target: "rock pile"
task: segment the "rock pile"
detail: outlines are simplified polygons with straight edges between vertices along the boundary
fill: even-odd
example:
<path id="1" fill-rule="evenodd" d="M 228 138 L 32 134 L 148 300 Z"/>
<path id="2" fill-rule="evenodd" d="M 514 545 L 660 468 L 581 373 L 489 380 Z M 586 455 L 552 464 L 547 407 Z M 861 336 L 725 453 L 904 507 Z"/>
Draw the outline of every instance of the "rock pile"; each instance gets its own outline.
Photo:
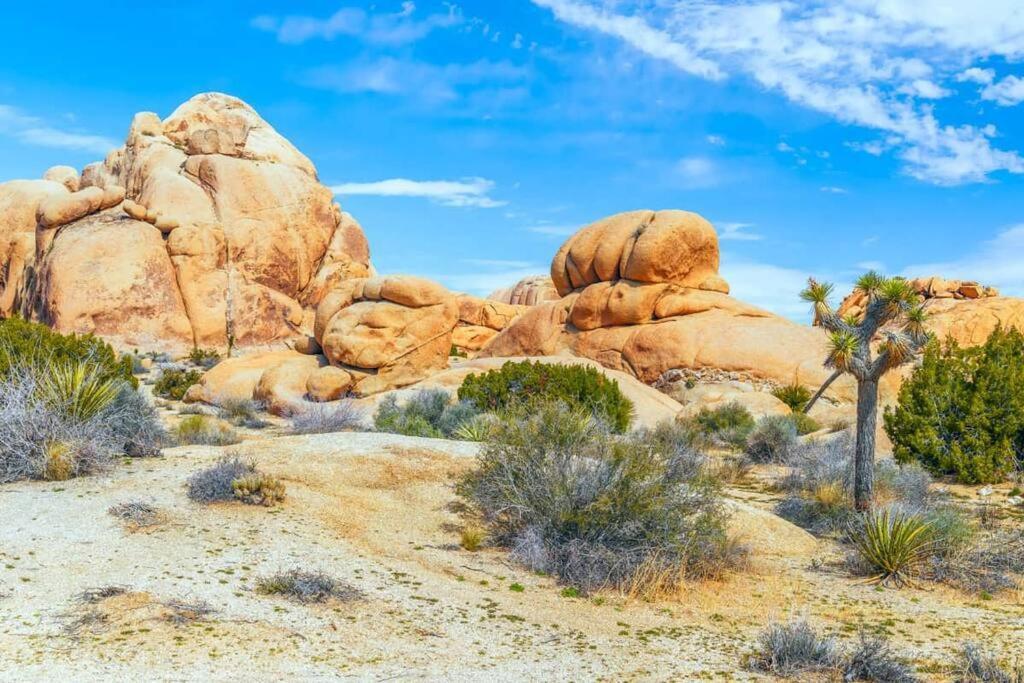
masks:
<path id="1" fill-rule="evenodd" d="M 983 285 L 976 281 L 966 280 L 945 279 L 937 276 L 909 279 L 910 284 L 923 301 L 938 299 L 971 300 L 990 298 L 999 296 L 999 292 L 996 288 Z M 862 292 L 855 290 L 843 299 L 837 313 L 843 317 L 850 316 L 862 317 L 867 299 L 867 295 Z"/>
<path id="2" fill-rule="evenodd" d="M 135 115 L 124 146 L 78 173 L 66 166 L 53 167 L 39 180 L 0 183 L 0 317 L 16 313 L 48 323 L 61 332 L 93 332 L 129 348 L 177 351 L 193 347 L 258 346 L 293 339 L 308 331 L 315 307 L 326 292 L 345 279 L 371 276 L 368 246 L 360 226 L 334 203 L 330 190 L 318 182 L 314 165 L 242 101 L 216 92 L 194 96 L 163 121 L 153 112 Z"/>
<path id="3" fill-rule="evenodd" d="M 547 301 L 558 300 L 560 296 L 550 276 L 546 275 L 537 275 L 524 278 L 511 287 L 497 290 L 488 295 L 488 299 L 508 304 L 531 306 Z"/>

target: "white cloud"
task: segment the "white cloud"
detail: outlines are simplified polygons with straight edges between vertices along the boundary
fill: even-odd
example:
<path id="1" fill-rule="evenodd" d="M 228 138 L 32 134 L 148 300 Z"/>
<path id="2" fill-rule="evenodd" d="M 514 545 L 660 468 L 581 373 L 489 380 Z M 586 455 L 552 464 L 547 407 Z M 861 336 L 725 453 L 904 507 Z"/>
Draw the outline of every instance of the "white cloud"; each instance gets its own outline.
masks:
<path id="1" fill-rule="evenodd" d="M 0 104 L 0 135 L 6 135 L 26 144 L 38 146 L 95 153 L 103 155 L 118 146 L 117 142 L 107 137 L 64 130 L 48 125 L 39 118 L 25 113 L 16 107 Z"/>
<path id="2" fill-rule="evenodd" d="M 686 189 L 699 189 L 712 187 L 718 185 L 721 180 L 721 174 L 717 165 L 713 160 L 706 157 L 694 156 L 680 159 L 673 168 L 672 174 L 680 186 Z"/>
<path id="3" fill-rule="evenodd" d="M 612 4 L 590 0 L 532 0 L 538 5 L 551 9 L 561 21 L 616 37 L 647 55 L 670 62 L 686 74 L 716 80 L 732 75 L 749 76 L 766 89 L 778 92 L 793 103 L 826 114 L 842 124 L 878 131 L 884 135 L 884 149 L 897 155 L 909 175 L 933 184 L 950 185 L 985 181 L 995 172 L 1024 173 L 1024 159 L 1015 151 L 992 147 L 997 132 L 991 125 L 951 124 L 938 120 L 929 100 L 946 93 L 941 82 L 965 74 L 964 65 L 997 54 L 1011 61 L 1024 58 L 1024 15 L 1017 0 L 978 0 L 972 3 L 922 3 L 917 0 L 838 0 L 828 3 L 799 3 L 765 0 L 691 2 L 687 0 L 621 0 Z M 882 153 L 882 146 L 864 147 Z M 980 70 L 966 77 L 981 78 Z"/>
<path id="4" fill-rule="evenodd" d="M 711 134 L 706 136 L 706 141 L 710 144 L 716 146 L 725 146 L 726 142 L 723 136 Z"/>
<path id="5" fill-rule="evenodd" d="M 573 224 L 557 225 L 540 224 L 526 228 L 527 231 L 542 235 L 554 237 L 567 237 L 578 231 L 582 226 Z"/>
<path id="6" fill-rule="evenodd" d="M 844 188 L 836 186 L 822 186 L 819 190 L 826 193 L 837 194 L 848 194 L 848 190 Z"/>
<path id="7" fill-rule="evenodd" d="M 745 231 L 755 224 L 738 222 L 720 222 L 715 224 L 718 232 L 718 240 L 751 241 L 761 240 L 763 236 L 759 234 Z"/>
<path id="8" fill-rule="evenodd" d="M 1000 81 L 990 84 L 981 91 L 981 96 L 983 100 L 993 101 L 1002 106 L 1014 106 L 1024 101 L 1024 78 L 1013 76 L 1008 76 Z"/>
<path id="9" fill-rule="evenodd" d="M 957 259 L 943 262 L 917 264 L 906 267 L 902 274 L 908 277 L 920 277 L 938 275 L 948 278 L 981 280 L 984 284 L 997 286 L 1002 293 L 1015 296 L 1024 296 L 1024 259 L 1020 258 L 1024 250 L 1024 223 L 1005 229 L 992 239 L 982 243 L 977 249 Z"/>
<path id="10" fill-rule="evenodd" d="M 808 304 L 800 299 L 799 294 L 806 286 L 810 272 L 747 260 L 723 253 L 720 272 L 730 285 L 731 295 L 742 301 L 747 302 L 802 323 L 810 323 L 811 313 Z M 851 283 L 836 282 L 836 292 L 848 292 L 852 287 Z M 835 281 L 827 277 L 822 279 Z"/>
<path id="11" fill-rule="evenodd" d="M 958 82 L 972 82 L 982 84 L 987 84 L 992 83 L 995 77 L 995 71 L 992 69 L 983 69 L 976 67 L 971 67 L 962 72 L 955 77 Z"/>
<path id="12" fill-rule="evenodd" d="M 329 187 L 333 193 L 340 196 L 368 195 L 373 196 L 425 198 L 445 206 L 487 208 L 505 206 L 506 202 L 494 200 L 488 195 L 494 189 L 494 181 L 482 178 L 467 178 L 456 181 L 446 180 L 420 181 L 398 178 L 371 182 L 359 183 L 351 182 L 336 185 Z"/>
<path id="13" fill-rule="evenodd" d="M 343 8 L 328 17 L 294 16 L 278 17 L 270 15 L 257 16 L 249 22 L 253 28 L 275 34 L 279 42 L 290 44 L 300 44 L 315 38 L 330 41 L 338 37 L 352 37 L 374 45 L 406 45 L 422 39 L 435 29 L 452 27 L 461 23 L 462 19 L 455 5 L 449 5 L 449 12 L 430 15 L 421 20 L 414 19 L 415 3 L 403 2 L 401 11 L 394 13 L 370 14 L 360 8 Z"/>
<path id="14" fill-rule="evenodd" d="M 524 42 L 523 37 L 520 33 L 516 33 L 510 46 L 514 49 L 522 49 Z"/>
<path id="15" fill-rule="evenodd" d="M 309 86 L 342 93 L 357 93 L 364 92 L 400 96 L 415 96 L 429 102 L 444 102 L 457 100 L 464 91 L 481 86 L 490 87 L 496 84 L 513 84 L 523 81 L 527 73 L 526 69 L 506 61 L 495 62 L 483 60 L 466 64 L 437 65 L 410 60 L 384 57 L 368 61 L 357 61 L 342 67 L 327 66 L 309 70 L 303 77 L 302 82 Z"/>

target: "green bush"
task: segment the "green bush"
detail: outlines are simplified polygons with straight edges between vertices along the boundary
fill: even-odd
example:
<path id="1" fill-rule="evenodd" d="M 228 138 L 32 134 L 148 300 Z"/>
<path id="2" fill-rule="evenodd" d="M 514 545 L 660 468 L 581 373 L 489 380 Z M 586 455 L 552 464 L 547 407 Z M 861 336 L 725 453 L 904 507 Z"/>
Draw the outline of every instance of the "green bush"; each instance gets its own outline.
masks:
<path id="1" fill-rule="evenodd" d="M 770 393 L 784 403 L 795 413 L 802 411 L 804 407 L 810 399 L 812 395 L 811 391 L 803 386 L 795 383 L 790 385 L 776 388 Z"/>
<path id="2" fill-rule="evenodd" d="M 754 418 L 748 410 L 738 402 L 732 402 L 714 409 L 702 408 L 693 419 L 699 431 L 717 445 L 737 449 L 743 449 L 756 424 Z"/>
<path id="3" fill-rule="evenodd" d="M 786 417 L 793 423 L 797 431 L 797 434 L 801 436 L 818 431 L 822 428 L 821 424 L 810 416 L 801 412 L 795 412 Z"/>
<path id="4" fill-rule="evenodd" d="M 935 475 L 953 474 L 966 483 L 995 483 L 1003 480 L 1014 470 L 1024 467 L 1024 337 L 1016 330 L 996 329 L 982 346 L 964 350 L 950 340 L 944 346 L 934 343 L 926 349 L 922 363 L 902 386 L 896 408 L 887 408 L 884 417 L 885 429 L 893 443 L 895 456 L 900 462 L 919 461 Z"/>
<path id="5" fill-rule="evenodd" d="M 583 409 L 605 422 L 615 431 L 620 433 L 628 430 L 633 414 L 633 405 L 622 393 L 617 383 L 594 368 L 580 365 L 562 365 L 528 361 L 518 362 L 508 361 L 498 370 L 467 376 L 458 392 L 459 400 L 471 401 L 480 411 L 495 412 L 526 402 L 558 400 L 572 409 Z"/>
<path id="6" fill-rule="evenodd" d="M 442 389 L 423 389 L 414 394 L 401 406 L 394 395 L 387 396 L 380 404 L 374 418 L 374 423 L 376 431 L 431 438 L 459 438 L 464 431 L 463 427 L 469 425 L 480 415 L 480 411 L 469 401 L 461 401 L 453 404 L 451 395 Z"/>
<path id="7" fill-rule="evenodd" d="M 793 421 L 787 416 L 776 416 L 765 416 L 759 421 L 747 440 L 745 451 L 754 461 L 763 463 L 783 461 L 797 442 L 797 429 Z"/>
<path id="8" fill-rule="evenodd" d="M 19 318 L 0 319 L 0 379 L 7 378 L 13 369 L 24 368 L 38 369 L 58 365 L 79 365 L 87 362 L 92 368 L 98 382 L 123 380 L 134 388 L 139 385 L 132 372 L 133 364 L 131 356 L 127 355 L 119 357 L 110 345 L 93 335 L 64 335 L 53 331 L 45 325 L 29 322 Z"/>
<path id="9" fill-rule="evenodd" d="M 153 388 L 154 394 L 163 398 L 174 400 L 181 400 L 189 387 L 199 382 L 203 374 L 197 370 L 164 369 L 155 383 Z"/>
<path id="10" fill-rule="evenodd" d="M 214 349 L 203 349 L 195 346 L 190 352 L 188 357 L 191 362 L 196 365 L 207 369 L 211 368 L 220 362 L 221 358 L 219 353 Z"/>
<path id="11" fill-rule="evenodd" d="M 674 593 L 686 579 L 715 575 L 735 564 L 741 554 L 726 533 L 727 512 L 721 502 L 717 483 L 707 475 L 701 455 L 676 438 L 671 429 L 616 435 L 587 411 L 555 401 L 509 411 L 492 431 L 478 457 L 477 466 L 462 479 L 457 490 L 470 501 L 487 526 L 489 539 L 511 550 L 513 558 L 536 571 L 544 571 L 585 592 L 610 587 L 645 596 Z"/>

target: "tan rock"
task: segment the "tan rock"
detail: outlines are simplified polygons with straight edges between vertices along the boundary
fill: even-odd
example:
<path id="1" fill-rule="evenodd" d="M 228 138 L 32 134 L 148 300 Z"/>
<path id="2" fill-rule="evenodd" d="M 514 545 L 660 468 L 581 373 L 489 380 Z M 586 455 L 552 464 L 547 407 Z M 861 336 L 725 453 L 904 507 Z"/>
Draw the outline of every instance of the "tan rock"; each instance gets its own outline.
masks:
<path id="1" fill-rule="evenodd" d="M 681 211 L 634 211 L 615 215 L 581 229 L 565 242 L 552 261 L 551 277 L 559 293 L 564 296 L 573 290 L 603 281 L 627 279 L 648 283 L 674 283 L 690 287 L 723 291 L 724 281 L 717 274 L 719 259 L 717 237 L 712 226 L 699 215 Z"/>
<path id="2" fill-rule="evenodd" d="M 123 211 L 130 217 L 139 221 L 145 221 L 147 216 L 147 208 L 136 202 L 131 200 L 126 200 L 123 204 Z"/>
<path id="3" fill-rule="evenodd" d="M 486 357 L 532 356 L 554 356 L 566 349 L 563 337 L 571 308 L 578 295 L 571 295 L 557 301 L 543 303 L 533 307 L 515 320 L 481 350 L 481 354 Z"/>
<path id="4" fill-rule="evenodd" d="M 344 397 L 353 384 L 354 378 L 350 373 L 340 368 L 332 366 L 324 366 L 310 373 L 306 385 L 306 391 L 309 399 L 318 402 L 324 402 L 333 401 Z"/>
<path id="5" fill-rule="evenodd" d="M 502 330 L 516 317 L 527 310 L 527 306 L 514 306 L 467 295 L 458 296 L 460 322 L 470 325 L 487 327 L 493 330 Z"/>
<path id="6" fill-rule="evenodd" d="M 313 355 L 321 353 L 322 350 L 319 344 L 313 336 L 304 336 L 296 339 L 292 346 L 297 352 L 308 355 Z"/>
<path id="7" fill-rule="evenodd" d="M 266 370 L 279 364 L 290 361 L 301 355 L 289 350 L 278 351 L 248 354 L 225 359 L 206 372 L 197 384 L 190 388 L 184 399 L 186 403 L 193 402 L 203 402 L 213 405 L 222 405 L 223 401 L 253 399 L 257 384 Z"/>
<path id="8" fill-rule="evenodd" d="M 550 276 L 546 275 L 538 275 L 525 277 L 511 287 L 497 290 L 491 293 L 487 298 L 493 300 L 513 305 L 520 305 L 533 306 L 547 301 L 558 300 L 560 296 Z"/>
<path id="9" fill-rule="evenodd" d="M 69 166 L 55 166 L 48 169 L 43 175 L 43 179 L 46 180 L 59 183 L 66 187 L 69 192 L 76 192 L 79 190 L 80 180 L 77 170 Z"/>
<path id="10" fill-rule="evenodd" d="M 474 352 L 480 350 L 492 339 L 499 333 L 490 327 L 474 325 L 459 325 L 453 330 L 452 340 L 452 344 L 459 349 L 463 351 Z"/>
<path id="11" fill-rule="evenodd" d="M 293 352 L 292 356 L 268 367 L 261 375 L 253 391 L 253 398 L 264 403 L 268 412 L 282 416 L 288 416 L 300 411 L 306 402 L 307 388 L 311 375 L 326 364 L 326 360 L 321 356 L 314 356 L 299 354 Z"/>
<path id="12" fill-rule="evenodd" d="M 40 204 L 50 197 L 69 196 L 67 188 L 58 182 L 43 180 L 15 181 L 0 183 L 0 317 L 9 316 L 20 307 L 20 301 L 25 295 L 27 269 L 35 262 L 35 251 L 36 216 Z"/>
<path id="13" fill-rule="evenodd" d="M 82 190 L 65 195 L 52 195 L 40 203 L 37 212 L 37 222 L 40 227 L 46 229 L 58 227 L 82 218 L 99 210 L 105 199 L 105 191 L 97 187 L 88 187 Z"/>

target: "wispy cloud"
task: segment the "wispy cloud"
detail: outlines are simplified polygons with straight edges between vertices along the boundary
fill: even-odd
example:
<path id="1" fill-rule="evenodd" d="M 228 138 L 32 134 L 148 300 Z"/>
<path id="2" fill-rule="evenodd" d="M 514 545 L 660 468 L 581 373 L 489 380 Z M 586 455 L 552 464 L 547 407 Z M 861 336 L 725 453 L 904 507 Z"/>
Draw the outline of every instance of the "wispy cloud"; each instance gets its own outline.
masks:
<path id="1" fill-rule="evenodd" d="M 759 234 L 747 231 L 746 229 L 753 227 L 753 223 L 733 222 L 721 222 L 715 224 L 718 232 L 718 236 L 719 240 L 734 241 L 755 241 L 760 240 L 764 237 Z"/>
<path id="2" fill-rule="evenodd" d="M 455 100 L 469 90 L 514 84 L 525 80 L 527 69 L 507 61 L 493 61 L 481 60 L 474 63 L 438 65 L 412 60 L 382 57 L 370 60 L 361 60 L 342 66 L 324 66 L 307 71 L 301 79 L 302 83 L 308 86 L 341 93 L 372 93 L 397 96 L 412 96 L 431 102 L 445 102 Z"/>
<path id="3" fill-rule="evenodd" d="M 451 272 L 428 274 L 429 278 L 440 282 L 451 290 L 469 293 L 479 296 L 486 296 L 496 290 L 511 286 L 525 277 L 548 273 L 549 268 L 547 264 L 513 261 L 479 259 L 474 265 L 479 267 L 475 270 L 464 272 Z"/>
<path id="4" fill-rule="evenodd" d="M 996 102 L 999 106 L 1015 106 L 1024 101 L 1024 78 L 1013 76 L 1009 76 L 999 81 L 992 83 L 984 88 L 981 93 L 982 99 Z"/>
<path id="5" fill-rule="evenodd" d="M 30 145 L 103 154 L 118 146 L 117 142 L 104 136 L 70 131 L 48 125 L 40 118 L 24 113 L 17 107 L 0 104 L 0 135 L 5 135 Z"/>
<path id="6" fill-rule="evenodd" d="M 551 237 L 567 237 L 578 231 L 583 226 L 572 224 L 557 225 L 543 224 L 531 226 L 526 228 L 527 231 Z"/>
<path id="7" fill-rule="evenodd" d="M 508 202 L 495 200 L 489 196 L 495 185 L 492 180 L 476 177 L 457 180 L 435 180 L 421 181 L 399 178 L 370 182 L 348 182 L 330 186 L 332 193 L 341 196 L 353 196 L 357 195 L 424 198 L 442 205 L 458 207 L 493 208 L 503 206 Z"/>
<path id="8" fill-rule="evenodd" d="M 810 321 L 810 310 L 808 304 L 800 299 L 799 293 L 806 286 L 807 278 L 812 272 L 745 259 L 728 253 L 723 253 L 720 271 L 723 277 L 729 282 L 732 296 L 796 321 L 806 323 Z M 829 273 L 816 273 L 823 279 L 835 282 L 836 292 L 846 292 L 852 288 L 852 282 L 836 282 L 836 278 L 828 277 Z"/>
<path id="9" fill-rule="evenodd" d="M 1016 296 L 1024 296 L 1024 259 L 1020 258 L 1024 250 L 1024 223 L 1005 229 L 993 238 L 980 244 L 977 248 L 956 259 L 941 262 L 914 264 L 905 268 L 902 274 L 908 277 L 918 277 L 934 275 L 950 278 L 981 280 L 984 284 L 997 286 L 1005 294 Z"/>
<path id="10" fill-rule="evenodd" d="M 677 184 L 686 189 L 700 189 L 713 187 L 721 183 L 722 177 L 718 163 L 708 157 L 696 156 L 681 158 L 673 167 L 672 175 Z"/>
<path id="11" fill-rule="evenodd" d="M 261 15 L 252 19 L 250 24 L 253 28 L 275 34 L 279 42 L 290 44 L 300 44 L 313 39 L 331 41 L 338 37 L 353 37 L 370 44 L 392 46 L 409 44 L 420 40 L 436 29 L 452 27 L 462 23 L 462 18 L 455 5 L 450 5 L 447 13 L 432 14 L 418 20 L 415 15 L 415 3 L 403 2 L 400 12 L 371 14 L 359 8 L 343 8 L 328 17 L 322 18 L 298 15 L 282 17 L 271 15 Z"/>
<path id="12" fill-rule="evenodd" d="M 997 149 L 992 142 L 999 134 L 992 124 L 951 124 L 939 120 L 931 101 L 948 93 L 944 83 L 957 78 L 984 79 L 984 70 L 963 71 L 964 64 L 997 54 L 1012 62 L 1024 55 L 1024 16 L 1017 3 L 1006 0 L 978 0 L 972 3 L 948 3 L 938 12 L 927 4 L 905 0 L 882 2 L 843 0 L 827 3 L 799 3 L 771 1 L 710 2 L 623 0 L 611 4 L 594 0 L 532 0 L 564 22 L 617 38 L 648 56 L 669 62 L 687 75 L 716 81 L 735 74 L 751 77 L 765 89 L 779 93 L 797 105 L 826 114 L 841 123 L 873 131 L 882 137 L 869 151 L 895 153 L 907 174 L 931 184 L 952 185 L 985 181 L 996 172 L 1024 173 L 1024 158 L 1015 150 Z M 1011 101 L 1016 95 L 1006 94 L 1003 101 Z M 1005 87 L 1015 93 L 1015 83 Z"/>
<path id="13" fill-rule="evenodd" d="M 847 189 L 837 186 L 822 186 L 819 191 L 832 194 L 848 194 L 849 191 Z"/>

